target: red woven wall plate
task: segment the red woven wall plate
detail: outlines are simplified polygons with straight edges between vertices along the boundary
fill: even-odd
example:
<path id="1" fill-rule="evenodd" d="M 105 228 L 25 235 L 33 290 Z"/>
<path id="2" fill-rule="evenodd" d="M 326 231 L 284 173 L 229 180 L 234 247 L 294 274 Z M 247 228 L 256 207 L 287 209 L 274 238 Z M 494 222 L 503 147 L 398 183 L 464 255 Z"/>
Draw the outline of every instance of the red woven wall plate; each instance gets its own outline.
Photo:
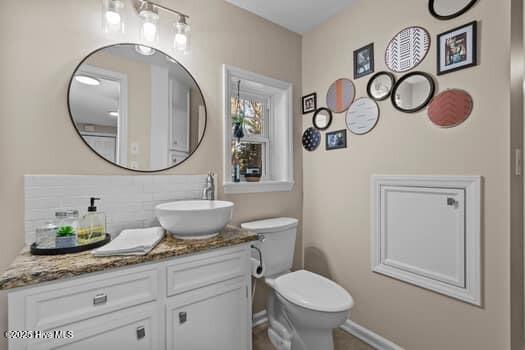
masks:
<path id="1" fill-rule="evenodd" d="M 473 107 L 473 101 L 471 96 L 465 91 L 457 89 L 451 89 L 441 93 L 433 99 L 428 108 L 428 115 L 430 120 L 435 124 L 441 127 L 445 127 L 445 128 L 457 126 L 466 120 L 471 114 Z"/>

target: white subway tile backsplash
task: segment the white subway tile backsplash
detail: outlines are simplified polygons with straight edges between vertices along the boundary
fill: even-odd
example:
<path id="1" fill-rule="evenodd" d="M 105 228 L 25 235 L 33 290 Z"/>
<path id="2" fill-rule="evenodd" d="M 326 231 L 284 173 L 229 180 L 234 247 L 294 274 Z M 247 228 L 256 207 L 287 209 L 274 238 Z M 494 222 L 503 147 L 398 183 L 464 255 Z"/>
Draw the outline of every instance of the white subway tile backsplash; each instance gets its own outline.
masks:
<path id="1" fill-rule="evenodd" d="M 24 179 L 25 193 L 25 233 L 26 243 L 30 244 L 35 241 L 35 229 L 47 221 L 54 218 L 54 214 L 57 209 L 78 209 L 82 216 L 87 210 L 90 197 L 100 197 L 101 201 L 97 205 L 98 209 L 106 213 L 109 233 L 113 235 L 119 234 L 123 229 L 155 226 L 159 224 L 155 216 L 154 209 L 156 205 L 169 201 L 182 200 L 200 199 L 205 183 L 206 175 L 152 175 L 112 176 L 26 175 Z"/>

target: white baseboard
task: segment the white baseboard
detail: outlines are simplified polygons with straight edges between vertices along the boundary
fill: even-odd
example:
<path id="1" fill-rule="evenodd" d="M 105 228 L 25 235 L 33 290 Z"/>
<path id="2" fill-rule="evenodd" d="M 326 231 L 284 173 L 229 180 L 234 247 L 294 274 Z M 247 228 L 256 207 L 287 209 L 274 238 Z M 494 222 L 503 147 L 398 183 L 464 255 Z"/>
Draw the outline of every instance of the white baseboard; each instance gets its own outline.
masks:
<path id="1" fill-rule="evenodd" d="M 403 348 L 366 328 L 348 319 L 340 328 L 344 331 L 350 334 L 366 343 L 372 347 L 378 350 L 404 350 Z"/>
<path id="2" fill-rule="evenodd" d="M 268 322 L 267 313 L 266 309 L 261 311 L 253 315 L 252 322 L 252 327 L 254 328 L 258 326 Z"/>
<path id="3" fill-rule="evenodd" d="M 404 350 L 403 348 L 366 328 L 348 319 L 340 328 L 344 331 L 350 334 L 378 350 Z M 256 327 L 263 324 L 268 322 L 267 313 L 268 311 L 264 310 L 253 315 L 252 327 Z"/>

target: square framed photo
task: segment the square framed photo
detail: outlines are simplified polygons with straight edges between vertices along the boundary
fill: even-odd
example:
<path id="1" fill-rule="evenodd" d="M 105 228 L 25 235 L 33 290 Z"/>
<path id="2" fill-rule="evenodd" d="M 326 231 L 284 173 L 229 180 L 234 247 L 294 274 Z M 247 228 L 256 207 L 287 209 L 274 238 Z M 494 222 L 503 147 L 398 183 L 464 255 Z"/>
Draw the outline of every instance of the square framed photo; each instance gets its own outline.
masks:
<path id="1" fill-rule="evenodd" d="M 334 150 L 338 149 L 347 148 L 347 129 L 342 129 L 344 130 L 340 130 L 332 132 L 326 133 L 326 150 Z"/>
<path id="2" fill-rule="evenodd" d="M 316 93 L 312 93 L 310 94 L 302 97 L 302 114 L 306 114 L 311 113 L 317 110 L 317 95 Z"/>
<path id="3" fill-rule="evenodd" d="M 354 79 L 357 79 L 372 73 L 374 72 L 374 44 L 372 43 L 364 47 L 354 51 Z"/>
<path id="4" fill-rule="evenodd" d="M 475 21 L 438 35 L 437 40 L 438 45 L 437 54 L 437 74 L 441 75 L 467 68 L 472 67 L 477 65 L 477 22 Z"/>

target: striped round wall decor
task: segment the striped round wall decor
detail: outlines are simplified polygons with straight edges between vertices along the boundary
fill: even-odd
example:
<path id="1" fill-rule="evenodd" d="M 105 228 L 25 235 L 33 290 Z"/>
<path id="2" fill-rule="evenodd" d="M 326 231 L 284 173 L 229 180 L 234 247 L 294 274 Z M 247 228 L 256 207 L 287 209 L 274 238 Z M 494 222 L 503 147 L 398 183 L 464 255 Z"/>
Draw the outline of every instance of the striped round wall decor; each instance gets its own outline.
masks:
<path id="1" fill-rule="evenodd" d="M 355 96 L 355 88 L 353 83 L 351 80 L 342 78 L 335 81 L 330 87 L 328 91 L 326 99 L 328 108 L 335 113 L 342 113 L 346 111 L 350 106 L 354 100 Z"/>
<path id="2" fill-rule="evenodd" d="M 473 101 L 471 95 L 464 91 L 457 89 L 452 89 L 443 92 L 436 96 L 430 104 L 428 110 L 429 119 L 435 124 L 441 127 L 453 127 L 458 125 L 465 121 L 471 114 L 473 107 Z"/>
<path id="3" fill-rule="evenodd" d="M 421 27 L 409 27 L 398 33 L 390 42 L 385 53 L 385 62 L 387 66 L 391 71 L 399 73 L 405 72 L 411 70 L 421 63 L 429 52 L 431 40 L 430 35 L 427 30 Z"/>

